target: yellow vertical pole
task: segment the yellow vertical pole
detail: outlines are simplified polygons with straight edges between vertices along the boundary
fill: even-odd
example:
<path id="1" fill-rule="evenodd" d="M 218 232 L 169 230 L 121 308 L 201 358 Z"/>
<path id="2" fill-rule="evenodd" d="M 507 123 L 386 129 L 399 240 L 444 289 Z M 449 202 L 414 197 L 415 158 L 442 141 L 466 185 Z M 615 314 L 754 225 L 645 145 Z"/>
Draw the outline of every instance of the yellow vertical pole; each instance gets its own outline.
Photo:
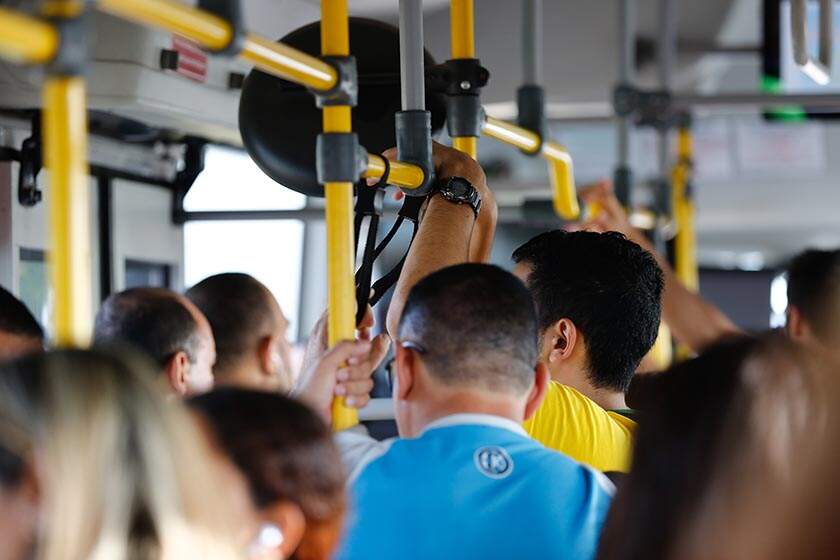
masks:
<path id="1" fill-rule="evenodd" d="M 43 129 L 45 166 L 49 172 L 49 258 L 50 282 L 54 296 L 54 328 L 56 344 L 62 346 L 86 346 L 90 340 L 92 325 L 91 265 L 89 219 L 89 196 L 87 158 L 87 126 L 85 81 L 81 77 L 52 76 L 47 78 L 43 87 Z"/>
<path id="2" fill-rule="evenodd" d="M 355 339 L 355 308 L 353 225 L 353 183 L 325 183 L 328 275 L 329 341 L 331 346 L 341 341 Z M 321 49 L 323 55 L 345 56 L 349 54 L 349 26 L 347 0 L 321 0 Z M 328 133 L 346 133 L 352 130 L 351 106 L 328 106 L 323 108 L 323 132 Z M 346 429 L 358 423 L 356 410 L 344 406 L 343 399 L 335 399 L 332 410 L 332 424 L 334 430 Z"/>
<path id="3" fill-rule="evenodd" d="M 450 6 L 451 30 L 451 55 L 453 59 L 466 59 L 475 58 L 474 21 L 474 5 L 473 0 L 452 0 Z"/>
<path id="4" fill-rule="evenodd" d="M 450 9 L 451 53 L 451 59 L 470 59 L 475 58 L 474 19 L 474 5 L 473 0 L 452 0 Z M 453 147 L 469 155 L 474 159 L 477 159 L 477 137 L 456 137 L 452 139 Z"/>
<path id="5" fill-rule="evenodd" d="M 678 160 L 672 171 L 673 205 L 676 228 L 674 264 L 676 276 L 688 289 L 695 292 L 699 291 L 699 275 L 696 256 L 695 212 L 693 200 L 688 191 L 692 172 L 693 144 L 690 128 L 683 126 L 678 131 Z M 681 344 L 677 348 L 677 358 L 686 359 L 692 355 L 691 349 Z"/>
<path id="6" fill-rule="evenodd" d="M 469 155 L 474 159 L 477 159 L 477 137 L 457 137 L 452 139 L 454 148 Z"/>
<path id="7" fill-rule="evenodd" d="M 693 144 L 690 129 L 686 127 L 681 127 L 678 132 L 678 162 L 673 171 L 672 180 L 674 192 L 674 209 L 677 229 L 675 241 L 675 268 L 678 278 L 690 289 L 696 292 L 699 288 L 699 282 L 696 258 L 696 237 L 694 223 L 694 204 L 688 192 L 691 170 L 691 164 L 693 153 Z"/>

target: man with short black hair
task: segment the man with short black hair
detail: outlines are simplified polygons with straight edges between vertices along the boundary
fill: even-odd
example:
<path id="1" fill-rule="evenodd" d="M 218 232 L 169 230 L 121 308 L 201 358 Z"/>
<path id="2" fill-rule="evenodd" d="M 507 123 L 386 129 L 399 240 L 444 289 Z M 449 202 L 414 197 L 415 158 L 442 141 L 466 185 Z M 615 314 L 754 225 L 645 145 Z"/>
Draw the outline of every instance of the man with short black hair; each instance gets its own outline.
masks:
<path id="1" fill-rule="evenodd" d="M 840 364 L 840 250 L 818 250 L 812 249 L 804 252 L 795 257 L 788 266 L 787 278 L 788 286 L 787 333 L 792 339 L 817 355 Z"/>
<path id="2" fill-rule="evenodd" d="M 514 273 L 528 285 L 536 303 L 542 340 L 540 353 L 554 380 L 574 388 L 607 410 L 626 409 L 624 395 L 639 364 L 655 343 L 659 329 L 663 283 L 662 273 L 652 255 L 619 233 L 571 232 L 556 230 L 538 235 L 517 249 L 511 257 L 517 265 Z"/>
<path id="3" fill-rule="evenodd" d="M 42 328 L 25 304 L 5 289 L 0 286 L 0 361 L 11 360 L 23 355 L 43 350 L 44 344 L 44 332 Z"/>
<path id="4" fill-rule="evenodd" d="M 291 348 L 286 336 L 289 324 L 278 303 L 267 287 L 252 276 L 242 273 L 223 273 L 208 277 L 189 289 L 185 294 L 201 311 L 210 323 L 215 341 L 217 355 L 214 370 L 216 384 L 231 385 L 261 390 L 288 391 L 292 386 L 292 375 L 290 359 Z"/>
<path id="5" fill-rule="evenodd" d="M 380 442 L 350 431 L 337 436 L 350 464 L 356 510 L 340 558 L 445 558 L 455 554 L 479 558 L 520 558 L 543 557 L 578 559 L 592 558 L 613 488 L 602 475 L 546 448 L 528 437 L 520 424 L 539 407 L 549 381 L 547 367 L 538 361 L 537 320 L 531 295 L 517 277 L 497 267 L 483 264 L 463 264 L 440 269 L 414 285 L 405 301 L 397 331 L 395 376 L 392 390 L 398 430 L 403 439 Z"/>
<path id="6" fill-rule="evenodd" d="M 179 294 L 163 288 L 132 288 L 108 297 L 97 314 L 94 331 L 94 343 L 99 345 L 114 344 L 128 344 L 146 353 L 159 365 L 171 388 L 180 397 L 206 392 L 213 387 L 212 367 L 215 360 L 215 346 L 210 326 L 203 314 L 188 300 Z"/>

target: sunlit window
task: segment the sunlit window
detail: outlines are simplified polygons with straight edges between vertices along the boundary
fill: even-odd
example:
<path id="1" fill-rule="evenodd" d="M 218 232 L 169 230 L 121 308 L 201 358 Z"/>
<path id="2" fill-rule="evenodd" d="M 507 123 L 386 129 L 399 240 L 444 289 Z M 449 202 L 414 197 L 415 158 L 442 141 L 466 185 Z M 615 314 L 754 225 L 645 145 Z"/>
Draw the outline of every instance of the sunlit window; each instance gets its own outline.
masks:
<path id="1" fill-rule="evenodd" d="M 185 261 L 184 279 L 187 288 L 208 276 L 224 272 L 243 272 L 254 276 L 271 290 L 291 324 L 288 333 L 293 340 L 296 336 L 299 310 L 304 226 L 301 220 L 278 220 L 192 221 L 186 222 L 184 231 Z M 286 210 L 302 208 L 305 204 L 305 197 L 277 184 L 262 173 L 244 152 L 226 148 L 209 147 L 206 155 L 205 170 L 199 177 L 186 198 L 184 208 L 190 211 L 261 210 Z"/>
<path id="2" fill-rule="evenodd" d="M 771 300 L 771 309 L 770 328 L 783 327 L 786 323 L 786 313 L 788 305 L 787 290 L 788 284 L 786 274 L 781 274 L 772 279 L 770 296 Z"/>
<path id="3" fill-rule="evenodd" d="M 205 155 L 205 167 L 186 196 L 184 202 L 184 209 L 188 211 L 261 210 L 287 210 L 304 208 L 306 201 L 305 196 L 280 185 L 263 173 L 244 151 L 224 147 L 208 146 Z"/>

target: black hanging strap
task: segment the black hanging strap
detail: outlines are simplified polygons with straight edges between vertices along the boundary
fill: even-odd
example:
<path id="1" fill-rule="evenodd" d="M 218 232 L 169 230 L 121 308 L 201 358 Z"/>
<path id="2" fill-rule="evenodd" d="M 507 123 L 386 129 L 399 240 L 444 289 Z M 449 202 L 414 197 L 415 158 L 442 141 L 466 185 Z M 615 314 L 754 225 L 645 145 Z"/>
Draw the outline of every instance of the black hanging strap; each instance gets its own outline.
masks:
<path id="1" fill-rule="evenodd" d="M 369 304 L 374 305 L 395 285 L 398 280 L 414 239 L 419 229 L 419 215 L 426 197 L 415 197 L 407 196 L 399 212 L 395 226 L 389 234 L 391 238 L 386 237 L 377 249 L 380 253 L 395 234 L 399 224 L 406 220 L 412 222 L 413 228 L 411 239 L 404 255 L 396 266 L 372 285 L 373 294 L 369 297 Z"/>
<path id="2" fill-rule="evenodd" d="M 369 304 L 374 305 L 395 285 L 399 278 L 408 255 L 408 253 L 419 228 L 418 224 L 414 222 L 411 240 L 405 254 L 396 266 L 389 272 L 374 283 L 371 288 L 372 293 L 369 299 Z"/>
<path id="3" fill-rule="evenodd" d="M 355 276 L 357 309 L 356 318 L 356 325 L 360 324 L 368 305 L 375 254 L 376 240 L 380 218 L 382 214 L 382 205 L 385 192 L 379 188 L 369 187 L 362 183 L 357 186 L 357 196 L 355 208 L 354 230 L 356 243 L 356 258 L 358 258 L 361 230 L 364 220 L 368 219 L 368 226 L 366 239 L 362 255 L 362 262 Z"/>
<path id="4" fill-rule="evenodd" d="M 360 324 L 369 305 L 375 305 L 382 297 L 398 280 L 413 241 L 417 233 L 420 212 L 426 197 L 407 196 L 392 227 L 377 246 L 376 242 L 379 222 L 382 215 L 382 202 L 390 171 L 390 165 L 387 158 L 383 158 L 386 170 L 376 185 L 368 186 L 364 183 L 358 184 L 354 224 L 356 247 L 356 254 L 358 259 L 361 231 L 365 218 L 369 218 L 367 233 L 360 266 L 355 275 L 357 312 L 356 323 Z M 384 276 L 372 284 L 372 274 L 375 261 L 394 238 L 406 219 L 414 224 L 411 240 L 405 254 L 397 265 Z"/>

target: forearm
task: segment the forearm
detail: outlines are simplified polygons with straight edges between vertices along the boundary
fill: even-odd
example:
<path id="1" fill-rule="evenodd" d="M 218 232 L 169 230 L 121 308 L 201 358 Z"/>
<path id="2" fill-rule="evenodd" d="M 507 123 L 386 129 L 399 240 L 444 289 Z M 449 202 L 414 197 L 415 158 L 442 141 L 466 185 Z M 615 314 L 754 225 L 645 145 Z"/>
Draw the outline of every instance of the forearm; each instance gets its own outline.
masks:
<path id="1" fill-rule="evenodd" d="M 387 324 L 389 334 L 396 340 L 399 321 L 408 295 L 412 287 L 420 280 L 431 273 L 451 265 L 467 262 L 469 256 L 470 240 L 475 221 L 475 217 L 470 206 L 453 204 L 436 196 L 430 200 L 415 240 L 411 247 L 401 274 L 394 291 L 388 313 Z"/>
<path id="2" fill-rule="evenodd" d="M 667 324 L 675 338 L 695 352 L 699 352 L 722 337 L 741 332 L 723 312 L 696 293 L 688 289 L 679 279 L 667 259 L 657 253 L 647 238 L 636 229 L 628 238 L 640 245 L 654 256 L 663 272 L 664 280 L 664 287 L 662 299 L 662 311 L 663 321 Z"/>

